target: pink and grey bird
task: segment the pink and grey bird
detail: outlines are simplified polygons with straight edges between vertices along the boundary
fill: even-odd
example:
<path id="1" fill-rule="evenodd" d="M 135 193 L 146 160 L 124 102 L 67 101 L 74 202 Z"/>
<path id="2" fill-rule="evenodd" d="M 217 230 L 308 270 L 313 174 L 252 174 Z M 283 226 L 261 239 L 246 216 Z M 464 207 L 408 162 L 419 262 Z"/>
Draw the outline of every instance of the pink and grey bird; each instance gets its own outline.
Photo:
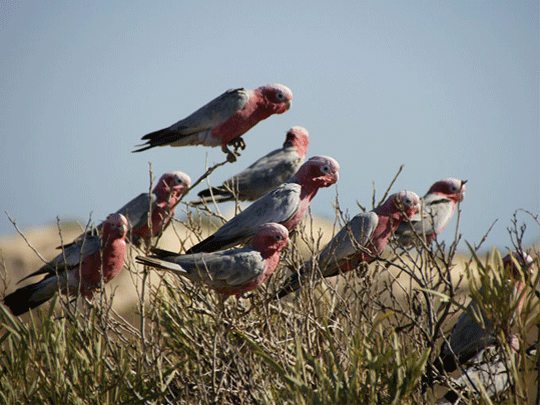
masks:
<path id="1" fill-rule="evenodd" d="M 420 211 L 408 222 L 403 223 L 397 228 L 395 238 L 398 244 L 402 246 L 410 246 L 416 244 L 418 237 L 425 238 L 428 245 L 432 243 L 436 237 L 447 225 L 453 216 L 457 203 L 463 201 L 465 194 L 465 181 L 452 178 L 448 178 L 435 182 L 422 199 Z"/>
<path id="2" fill-rule="evenodd" d="M 304 161 L 309 143 L 309 135 L 306 129 L 296 125 L 288 131 L 282 148 L 273 151 L 259 159 L 243 171 L 224 182 L 222 186 L 204 190 L 198 193 L 200 200 L 192 202 L 196 204 L 232 201 L 236 198 L 240 201 L 255 201 L 292 177 L 298 170 Z"/>
<path id="3" fill-rule="evenodd" d="M 142 139 L 147 141 L 136 152 L 144 151 L 153 147 L 166 145 L 175 146 L 202 145 L 212 147 L 221 146 L 224 153 L 228 153 L 228 159 L 232 161 L 236 159 L 233 152 L 228 149 L 227 145 L 233 145 L 235 149 L 244 148 L 245 144 L 241 136 L 258 123 L 274 114 L 281 114 L 290 109 L 293 95 L 289 88 L 280 84 L 269 84 L 253 90 L 248 90 L 241 88 L 227 91 L 187 117 L 168 127 L 145 135 Z"/>
<path id="4" fill-rule="evenodd" d="M 38 282 L 18 289 L 4 298 L 4 304 L 9 307 L 14 315 L 19 315 L 42 304 L 52 298 L 56 292 L 60 289 L 62 293 L 75 297 L 79 292 L 86 297 L 92 297 L 94 291 L 100 287 L 102 278 L 105 284 L 118 275 L 124 266 L 126 247 L 126 236 L 128 229 L 128 221 L 123 215 L 115 213 L 109 215 L 103 225 L 101 235 L 90 236 L 80 244 L 74 244 L 67 248 L 64 252 L 35 272 L 26 277 L 22 281 L 28 278 L 42 274 L 46 274 L 45 278 Z"/>
<path id="5" fill-rule="evenodd" d="M 279 263 L 281 250 L 288 244 L 288 231 L 284 226 L 274 223 L 268 223 L 259 226 L 249 246 L 233 249 L 210 253 L 200 253 L 181 255 L 163 250 L 155 249 L 156 255 L 148 257 L 139 256 L 135 259 L 142 264 L 170 271 L 179 276 L 187 278 L 191 281 L 206 284 L 225 296 L 234 295 L 239 296 L 258 287 L 273 273 Z"/>
<path id="6" fill-rule="evenodd" d="M 455 389 L 448 391 L 443 397 L 436 401 L 436 405 L 467 404 L 477 402 L 470 402 L 471 397 L 480 393 L 480 386 L 489 398 L 493 397 L 504 392 L 509 386 L 509 375 L 511 364 L 507 356 L 499 348 L 494 345 L 490 345 L 481 350 L 465 365 L 463 373 L 453 381 Z M 520 348 L 519 337 L 516 333 L 510 337 L 509 342 L 513 355 L 516 356 Z"/>
<path id="7" fill-rule="evenodd" d="M 450 373 L 456 370 L 459 365 L 467 372 L 455 381 L 457 385 L 462 387 L 462 390 L 470 393 L 475 391 L 474 387 L 470 384 L 471 380 L 482 385 L 490 397 L 505 390 L 508 386 L 508 365 L 499 349 L 489 317 L 481 310 L 479 304 L 475 301 L 471 301 L 466 310 L 459 317 L 448 340 L 449 344 L 443 343 L 440 355 L 433 364 L 440 374 L 444 371 Z M 518 297 L 525 287 L 525 281 L 530 278 L 532 273 L 535 269 L 532 263 L 533 259 L 526 253 L 511 252 L 503 258 L 503 264 L 514 284 L 514 292 Z M 458 392 L 451 390 L 438 403 L 454 403 L 461 397 Z M 514 335 L 510 337 L 510 345 L 515 349 L 519 347 L 518 336 Z M 517 306 L 514 318 L 520 315 L 525 296 L 523 295 Z M 479 314 L 482 320 L 483 326 L 470 316 L 473 313 Z M 512 318 L 509 323 L 514 323 Z"/>
<path id="8" fill-rule="evenodd" d="M 352 218 L 334 237 L 317 256 L 315 260 L 310 260 L 301 267 L 298 272 L 294 273 L 287 279 L 277 295 L 281 298 L 292 292 L 296 291 L 303 284 L 321 277 L 328 278 L 352 270 L 363 262 L 369 263 L 377 258 L 383 251 L 389 239 L 401 223 L 417 213 L 420 200 L 416 193 L 409 191 L 401 191 L 388 197 L 386 202 L 371 212 L 361 213 Z"/>
<path id="9" fill-rule="evenodd" d="M 174 215 L 177 204 L 180 198 L 191 185 L 191 180 L 188 175 L 180 171 L 171 171 L 162 175 L 158 181 L 151 194 L 143 193 L 129 202 L 116 212 L 126 216 L 130 224 L 132 242 L 137 245 L 140 245 L 140 239 L 149 241 L 152 236 L 156 236 L 166 229 Z M 148 212 L 152 212 L 150 217 L 151 228 L 149 228 Z"/>
<path id="10" fill-rule="evenodd" d="M 321 156 L 314 156 L 304 163 L 293 177 L 264 196 L 254 202 L 244 210 L 224 224 L 212 235 L 189 249 L 186 253 L 211 252 L 228 248 L 247 241 L 254 235 L 260 225 L 266 223 L 278 223 L 284 225 L 290 232 L 300 223 L 319 188 L 328 187 L 337 182 L 339 175 L 339 163 L 331 157 Z"/>
<path id="11" fill-rule="evenodd" d="M 180 198 L 191 185 L 191 180 L 188 175 L 180 171 L 170 171 L 161 176 L 151 193 L 142 193 L 130 201 L 116 212 L 123 215 L 128 219 L 129 225 L 128 239 L 135 245 L 140 247 L 143 240 L 148 244 L 152 236 L 157 236 L 167 228 L 173 216 L 178 202 Z M 95 229 L 91 230 L 75 239 L 71 244 L 65 245 L 65 247 L 69 247 L 73 244 L 80 244 L 83 240 L 99 231 L 103 225 L 103 222 Z M 150 225 L 152 226 L 150 231 L 148 213 L 151 212 Z"/>

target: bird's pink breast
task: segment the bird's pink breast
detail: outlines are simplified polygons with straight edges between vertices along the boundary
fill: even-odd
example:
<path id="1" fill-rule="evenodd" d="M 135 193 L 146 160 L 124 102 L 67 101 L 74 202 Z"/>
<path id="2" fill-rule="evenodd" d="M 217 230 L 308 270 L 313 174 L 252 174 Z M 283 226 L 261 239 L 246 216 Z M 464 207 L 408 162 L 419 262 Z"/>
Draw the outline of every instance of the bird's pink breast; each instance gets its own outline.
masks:
<path id="1" fill-rule="evenodd" d="M 125 260 L 126 244 L 124 239 L 117 239 L 107 246 L 103 250 L 99 250 L 93 254 L 85 257 L 83 260 L 80 273 L 81 284 L 80 289 L 84 294 L 92 295 L 91 291 L 99 287 L 101 283 L 101 269 L 103 272 L 103 279 L 105 284 L 117 276 L 121 271 L 124 265 Z M 79 272 L 76 268 L 74 276 L 75 280 L 79 281 Z"/>

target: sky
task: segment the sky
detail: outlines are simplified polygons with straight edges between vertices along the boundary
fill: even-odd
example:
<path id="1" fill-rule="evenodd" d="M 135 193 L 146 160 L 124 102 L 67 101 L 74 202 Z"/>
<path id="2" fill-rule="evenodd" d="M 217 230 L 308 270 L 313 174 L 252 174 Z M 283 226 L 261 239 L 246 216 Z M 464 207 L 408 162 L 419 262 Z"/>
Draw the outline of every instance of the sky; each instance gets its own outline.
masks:
<path id="1" fill-rule="evenodd" d="M 352 216 L 361 211 L 357 204 L 370 208 L 374 189 L 378 201 L 402 165 L 403 169 L 391 191 L 411 190 L 422 196 L 433 182 L 449 176 L 468 181 L 459 227 L 463 242 L 478 244 L 495 221 L 482 247 L 504 249 L 511 244 L 508 233 L 516 209 L 538 215 L 540 211 L 539 58 L 539 1 L 388 1 L 372 0 L 348 2 L 308 1 L 147 2 L 141 1 L 56 1 L 38 2 L 3 0 L 0 4 L 0 236 L 16 232 L 6 213 L 23 229 L 63 220 L 100 221 L 149 187 L 149 163 L 156 178 L 168 170 L 183 170 L 195 181 L 209 165 L 225 160 L 220 148 L 196 147 L 162 147 L 136 154 L 130 153 L 143 135 L 174 124 L 229 88 L 254 88 L 271 83 L 281 83 L 292 89 L 294 96 L 290 111 L 264 120 L 243 136 L 248 146 L 236 163 L 218 168 L 209 179 L 215 186 L 283 143 L 287 129 L 298 124 L 308 129 L 311 143 L 306 156 L 327 155 L 341 163 L 339 184 L 319 192 L 312 204 L 313 214 L 333 219 L 336 195 L 341 208 Z M 517 220 L 526 225 L 525 243 L 539 241 L 540 227 L 528 213 L 517 211 Z M 455 218 L 439 238 L 450 243 L 454 238 Z M 202 184 L 186 199 L 194 199 Z"/>

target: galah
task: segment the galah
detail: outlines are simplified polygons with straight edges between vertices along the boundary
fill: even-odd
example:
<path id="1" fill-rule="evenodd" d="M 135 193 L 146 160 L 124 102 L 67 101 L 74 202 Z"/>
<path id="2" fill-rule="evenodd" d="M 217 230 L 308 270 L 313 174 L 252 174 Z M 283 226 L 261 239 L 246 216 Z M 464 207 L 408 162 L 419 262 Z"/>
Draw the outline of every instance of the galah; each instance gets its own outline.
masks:
<path id="1" fill-rule="evenodd" d="M 266 223 L 278 223 L 284 225 L 290 232 L 300 223 L 319 188 L 328 187 L 337 182 L 339 175 L 339 163 L 331 157 L 321 156 L 314 156 L 303 164 L 295 175 L 287 181 L 253 203 L 244 210 L 224 224 L 212 235 L 189 249 L 186 253 L 211 252 L 228 248 L 245 242 L 254 235 L 259 225 Z"/>
<path id="2" fill-rule="evenodd" d="M 228 90 L 187 117 L 166 128 L 147 134 L 141 138 L 146 141 L 136 152 L 144 151 L 153 147 L 166 145 L 175 146 L 202 145 L 212 147 L 221 146 L 224 153 L 227 153 L 230 161 L 236 160 L 234 153 L 229 150 L 227 145 L 233 145 L 236 151 L 239 147 L 243 149 L 245 144 L 241 136 L 258 123 L 274 114 L 281 114 L 287 111 L 291 106 L 293 94 L 289 88 L 280 84 L 269 84 L 253 90 L 248 90 L 241 88 Z"/>
<path id="3" fill-rule="evenodd" d="M 447 343 L 442 344 L 440 356 L 434 361 L 434 366 L 440 373 L 444 371 L 450 373 L 456 370 L 459 364 L 467 372 L 454 382 L 465 391 L 474 392 L 474 388 L 470 383 L 482 384 L 487 393 L 492 396 L 503 391 L 508 385 L 508 365 L 497 345 L 497 340 L 489 320 L 476 301 L 471 301 L 466 310 L 460 315 Z M 516 264 L 522 269 L 525 280 L 529 278 L 534 270 L 533 259 L 525 253 L 511 252 L 503 258 L 503 267 L 509 270 L 509 274 L 513 278 L 515 292 L 519 297 L 526 284 L 520 275 L 520 270 Z M 459 397 L 458 393 L 451 390 L 437 403 L 454 403 Z M 517 351 L 519 344 L 518 336 L 514 335 L 510 339 L 511 348 Z M 519 316 L 523 305 L 524 295 L 517 306 L 515 317 Z M 481 317 L 483 325 L 481 325 L 468 314 L 476 313 Z"/>
<path id="4" fill-rule="evenodd" d="M 511 366 L 505 354 L 495 346 L 491 345 L 486 347 L 478 352 L 468 363 L 465 368 L 465 372 L 455 379 L 454 384 L 457 390 L 449 390 L 443 397 L 436 401 L 436 405 L 447 405 L 461 403 L 460 399 L 465 398 L 469 398 L 474 392 L 480 392 L 480 385 L 490 398 L 505 391 L 509 385 L 509 369 Z M 519 335 L 513 334 L 510 338 L 509 344 L 514 355 L 517 355 L 520 347 L 519 342 Z M 457 392 L 461 390 L 461 394 Z"/>
<path id="5" fill-rule="evenodd" d="M 331 277 L 354 269 L 362 262 L 370 263 L 383 251 L 389 239 L 395 231 L 399 224 L 415 215 L 418 211 L 420 200 L 416 193 L 409 191 L 401 191 L 390 196 L 382 205 L 370 212 L 358 214 L 349 221 L 334 237 L 316 257 L 315 260 L 311 259 L 287 279 L 277 295 L 279 299 L 301 287 L 302 284 L 314 279 Z"/>
<path id="6" fill-rule="evenodd" d="M 405 247 L 415 245 L 419 238 L 425 238 L 428 245 L 432 243 L 436 237 L 447 225 L 453 216 L 457 203 L 463 201 L 465 194 L 465 181 L 452 178 L 446 178 L 435 183 L 431 186 L 427 193 L 421 200 L 421 207 L 419 212 L 408 222 L 403 222 L 396 231 L 395 239 L 398 244 Z"/>
<path id="7" fill-rule="evenodd" d="M 171 171 L 162 175 L 151 194 L 143 193 L 129 202 L 116 212 L 122 214 L 128 218 L 130 225 L 132 242 L 139 246 L 141 239 L 149 241 L 152 236 L 156 236 L 165 230 L 174 214 L 178 200 L 191 185 L 191 180 L 188 175 L 180 171 Z M 148 225 L 148 215 L 151 209 L 151 231 Z"/>
<path id="8" fill-rule="evenodd" d="M 237 199 L 241 201 L 255 201 L 292 177 L 298 170 L 304 161 L 309 143 L 309 135 L 306 129 L 296 125 L 288 131 L 282 148 L 273 151 L 256 161 L 247 168 L 238 174 L 225 181 L 222 186 L 204 190 L 198 193 L 200 200 L 193 201 L 194 204 L 214 202 L 219 203 Z"/>
<path id="9" fill-rule="evenodd" d="M 129 225 L 128 239 L 135 245 L 140 247 L 143 241 L 149 244 L 151 237 L 156 236 L 163 232 L 169 224 L 174 214 L 178 200 L 191 185 L 191 180 L 188 175 L 180 171 L 170 171 L 161 176 L 151 193 L 142 193 L 130 201 L 116 212 L 123 215 L 128 219 Z M 80 244 L 84 239 L 88 239 L 91 235 L 95 234 L 96 230 L 91 230 L 77 238 L 71 243 L 64 246 L 64 248 L 69 247 L 74 244 Z M 151 212 L 151 233 L 149 228 L 148 213 Z M 97 228 L 98 233 L 104 223 L 102 223 Z"/>
<path id="10" fill-rule="evenodd" d="M 186 278 L 194 282 L 206 284 L 225 296 L 234 295 L 239 296 L 258 287 L 273 273 L 279 263 L 281 250 L 288 244 L 288 231 L 282 224 L 268 223 L 259 226 L 249 246 L 216 252 L 179 255 L 175 253 L 162 250 L 154 249 L 155 255 L 149 257 L 137 256 L 136 261 L 142 264 L 160 269 L 171 271 L 178 276 Z"/>
<path id="11" fill-rule="evenodd" d="M 43 267 L 23 279 L 46 273 L 45 277 L 40 281 L 18 289 L 4 298 L 4 304 L 11 310 L 14 315 L 20 315 L 48 301 L 58 291 L 71 296 L 75 296 L 80 292 L 83 296 L 91 298 L 94 291 L 101 286 L 101 279 L 105 284 L 118 275 L 124 266 L 126 247 L 126 236 L 128 229 L 128 221 L 123 215 L 116 213 L 109 215 L 103 225 L 101 235 L 90 236 L 82 245 L 74 244 Z"/>

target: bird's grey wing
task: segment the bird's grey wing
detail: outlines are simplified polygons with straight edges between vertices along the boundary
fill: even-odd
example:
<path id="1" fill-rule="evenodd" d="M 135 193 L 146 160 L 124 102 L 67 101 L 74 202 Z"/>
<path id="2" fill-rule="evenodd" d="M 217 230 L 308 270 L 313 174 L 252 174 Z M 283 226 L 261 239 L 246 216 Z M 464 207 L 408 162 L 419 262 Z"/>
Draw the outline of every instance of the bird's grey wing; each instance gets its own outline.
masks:
<path id="1" fill-rule="evenodd" d="M 185 276 L 194 280 L 202 281 L 211 285 L 215 288 L 238 287 L 245 285 L 252 281 L 263 273 L 265 264 L 263 259 L 259 252 L 248 247 L 221 251 L 212 253 L 183 255 L 177 257 L 174 262 L 179 265 L 190 274 Z"/>
<path id="2" fill-rule="evenodd" d="M 362 247 L 365 247 L 373 233 L 378 223 L 378 216 L 373 212 L 361 213 L 352 218 L 338 233 L 323 250 L 319 256 L 319 262 L 326 262 L 330 259 L 341 262 L 348 257 L 360 251 Z"/>
<path id="3" fill-rule="evenodd" d="M 186 253 L 213 252 L 234 246 L 247 240 L 254 235 L 258 227 L 263 224 L 272 222 L 283 224 L 295 214 L 299 206 L 301 186 L 296 183 L 285 183 L 270 192 L 253 203 L 244 210 L 227 222 L 212 235 L 190 248 Z"/>
<path id="4" fill-rule="evenodd" d="M 242 200 L 254 201 L 263 196 L 278 186 L 291 178 L 297 171 L 303 162 L 303 160 L 296 152 L 295 148 L 281 148 L 273 151 L 255 162 L 243 171 L 224 182 L 224 186 L 233 190 L 237 190 L 239 195 Z"/>
<path id="5" fill-rule="evenodd" d="M 70 245 L 64 248 L 63 252 L 36 271 L 18 281 L 20 282 L 34 276 L 49 273 L 64 272 L 70 269 L 78 266 L 81 262 L 82 258 L 99 250 L 101 246 L 101 239 L 99 235 L 93 235 L 82 238 L 79 242 L 70 244 Z"/>
<path id="6" fill-rule="evenodd" d="M 459 396 L 456 391 L 467 392 L 471 394 L 479 392 L 479 387 L 483 387 L 488 397 L 492 397 L 503 392 L 508 388 L 510 375 L 511 363 L 502 352 L 502 348 L 492 345 L 482 350 L 468 362 L 463 373 L 454 382 L 455 388 L 447 393 L 445 396 L 436 402 L 438 405 L 455 403 Z M 469 396 L 465 393 L 465 397 Z"/>
<path id="7" fill-rule="evenodd" d="M 419 212 L 408 221 L 401 222 L 395 232 L 395 238 L 400 245 L 409 245 L 414 243 L 415 234 L 419 236 L 435 233 L 444 225 L 449 221 L 453 213 L 451 200 L 443 196 L 431 194 L 427 194 L 421 201 L 421 206 Z"/>
<path id="8" fill-rule="evenodd" d="M 170 126 L 170 130 L 185 135 L 192 134 L 211 129 L 221 124 L 226 121 L 237 112 L 243 109 L 249 99 L 249 93 L 243 88 L 229 90 L 214 99 L 187 117 Z"/>
<path id="9" fill-rule="evenodd" d="M 218 229 L 214 235 L 216 240 L 234 238 L 242 238 L 252 236 L 260 225 L 267 223 L 283 223 L 290 219 L 297 211 L 300 200 L 300 196 L 301 186 L 296 183 L 287 183 L 279 186 L 253 203 Z"/>
<path id="10" fill-rule="evenodd" d="M 423 200 L 420 212 L 414 216 L 411 221 L 414 229 L 419 235 L 426 234 L 430 234 L 435 232 L 445 225 L 450 219 L 453 213 L 452 206 L 453 208 L 452 201 L 446 197 L 432 194 L 428 194 Z"/>
<path id="11" fill-rule="evenodd" d="M 442 351 L 442 356 L 453 356 L 452 350 L 459 359 L 467 359 L 472 357 L 489 345 L 495 342 L 495 338 L 492 334 L 491 326 L 485 315 L 480 310 L 478 306 L 475 302 L 471 302 L 467 308 L 467 310 L 460 315 L 456 324 L 452 330 L 451 335 L 449 340 L 452 351 L 445 344 Z M 478 314 L 483 321 L 484 325 L 482 326 L 469 316 L 468 312 Z"/>
<path id="12" fill-rule="evenodd" d="M 83 241 L 91 237 L 99 235 L 100 232 L 103 225 L 103 223 L 98 224 L 100 225 L 94 226 L 96 225 L 89 226 L 87 231 L 84 233 L 75 238 L 72 242 L 66 243 L 65 243 L 62 248 L 62 245 L 57 246 L 56 249 L 60 250 L 63 248 L 64 250 L 67 249 L 73 245 L 81 245 Z"/>
<path id="13" fill-rule="evenodd" d="M 361 213 L 352 218 L 334 237 L 323 249 L 316 257 L 319 267 L 325 276 L 329 277 L 334 275 L 342 264 L 351 256 L 358 252 L 367 244 L 375 229 L 378 223 L 378 216 L 372 212 Z M 277 295 L 282 297 L 299 288 L 303 281 L 311 277 L 314 273 L 315 268 L 312 258 L 302 265 L 298 272 L 291 275 Z"/>
<path id="14" fill-rule="evenodd" d="M 147 224 L 149 206 L 152 210 L 155 206 L 157 198 L 156 195 L 152 193 L 150 198 L 148 193 L 142 193 L 130 201 L 117 211 L 115 212 L 125 216 L 128 220 L 130 230 L 135 230 Z M 64 245 L 64 249 L 68 249 L 73 245 L 82 245 L 83 240 L 98 235 L 104 224 L 100 223 L 99 225 L 82 234 L 70 243 Z M 63 247 L 58 246 L 58 250 Z"/>
<path id="15" fill-rule="evenodd" d="M 148 193 L 142 193 L 130 201 L 116 212 L 122 214 L 128 219 L 131 229 L 135 230 L 143 226 L 148 223 L 148 212 L 153 210 L 156 204 L 157 197 L 153 192 L 150 196 Z"/>

